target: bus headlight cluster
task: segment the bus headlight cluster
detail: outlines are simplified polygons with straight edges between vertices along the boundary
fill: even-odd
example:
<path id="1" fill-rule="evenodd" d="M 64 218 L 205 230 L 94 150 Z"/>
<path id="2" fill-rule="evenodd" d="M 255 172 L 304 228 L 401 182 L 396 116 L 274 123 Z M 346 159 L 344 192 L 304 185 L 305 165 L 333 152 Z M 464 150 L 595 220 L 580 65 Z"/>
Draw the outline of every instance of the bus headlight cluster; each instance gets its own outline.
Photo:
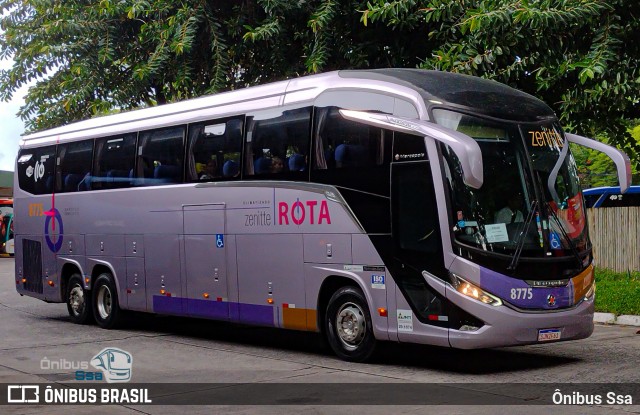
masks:
<path id="1" fill-rule="evenodd" d="M 461 277 L 456 274 L 452 273 L 451 278 L 453 287 L 460 293 L 464 295 L 472 298 L 485 304 L 494 306 L 498 306 L 502 305 L 502 301 L 497 297 L 483 290 L 479 287 L 467 281 Z"/>

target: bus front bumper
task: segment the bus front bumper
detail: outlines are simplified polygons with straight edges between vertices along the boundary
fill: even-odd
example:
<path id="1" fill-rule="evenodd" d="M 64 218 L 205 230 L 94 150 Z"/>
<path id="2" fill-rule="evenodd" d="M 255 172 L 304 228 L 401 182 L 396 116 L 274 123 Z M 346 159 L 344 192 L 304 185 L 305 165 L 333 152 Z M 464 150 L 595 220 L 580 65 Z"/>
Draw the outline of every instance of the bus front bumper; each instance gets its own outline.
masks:
<path id="1" fill-rule="evenodd" d="M 493 306 L 481 303 L 463 295 L 451 287 L 447 287 L 446 294 L 448 299 L 470 314 L 481 320 L 486 324 L 474 331 L 449 329 L 449 342 L 451 347 L 465 349 L 485 348 L 533 344 L 582 339 L 590 336 L 594 328 L 593 318 L 594 312 L 594 296 L 569 309 L 555 311 L 533 312 L 519 311 L 504 305 L 498 306 Z M 553 333 L 553 340 L 541 340 L 545 333 Z"/>

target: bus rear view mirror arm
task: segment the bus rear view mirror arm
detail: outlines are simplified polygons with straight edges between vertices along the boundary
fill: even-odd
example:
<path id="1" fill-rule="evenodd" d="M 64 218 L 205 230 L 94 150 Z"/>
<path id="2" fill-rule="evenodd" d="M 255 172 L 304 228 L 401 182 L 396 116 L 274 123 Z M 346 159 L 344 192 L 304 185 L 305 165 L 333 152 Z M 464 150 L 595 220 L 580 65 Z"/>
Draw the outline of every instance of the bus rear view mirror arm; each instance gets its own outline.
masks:
<path id="1" fill-rule="evenodd" d="M 573 143 L 599 151 L 604 153 L 612 159 L 616 166 L 620 187 L 620 192 L 625 193 L 630 186 L 632 177 L 631 172 L 631 165 L 629 157 L 622 151 L 616 148 L 592 139 L 569 133 L 565 133 L 568 141 Z"/>
<path id="2" fill-rule="evenodd" d="M 374 126 L 416 135 L 421 135 L 441 142 L 449 146 L 457 156 L 462 166 L 464 183 L 469 186 L 478 189 L 483 185 L 483 165 L 480 147 L 474 139 L 466 135 L 430 122 L 410 119 L 384 114 L 350 110 L 340 110 L 340 113 L 344 118 Z"/>

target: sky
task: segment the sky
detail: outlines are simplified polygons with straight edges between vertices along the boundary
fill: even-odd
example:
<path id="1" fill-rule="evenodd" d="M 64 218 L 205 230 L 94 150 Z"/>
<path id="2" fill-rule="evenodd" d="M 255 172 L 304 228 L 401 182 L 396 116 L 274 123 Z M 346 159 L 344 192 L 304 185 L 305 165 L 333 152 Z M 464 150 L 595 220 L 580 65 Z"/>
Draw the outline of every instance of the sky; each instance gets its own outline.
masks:
<path id="1" fill-rule="evenodd" d="M 4 102 L 0 101 L 0 170 L 14 171 L 15 165 L 15 161 L 17 154 L 20 135 L 24 133 L 24 124 L 16 114 L 21 106 L 24 104 L 24 98 L 29 86 L 25 86 L 14 93 L 11 102 Z M 0 61 L 0 69 L 6 69 L 10 68 L 13 62 L 9 60 Z"/>

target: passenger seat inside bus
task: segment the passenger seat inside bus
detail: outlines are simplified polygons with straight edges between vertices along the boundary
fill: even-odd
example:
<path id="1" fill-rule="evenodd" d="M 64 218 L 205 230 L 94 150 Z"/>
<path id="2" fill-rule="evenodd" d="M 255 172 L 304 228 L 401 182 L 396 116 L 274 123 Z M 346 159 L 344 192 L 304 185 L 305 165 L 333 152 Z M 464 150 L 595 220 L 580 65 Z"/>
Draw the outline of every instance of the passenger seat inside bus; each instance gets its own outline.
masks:
<path id="1" fill-rule="evenodd" d="M 226 179 L 227 178 L 237 177 L 239 172 L 239 167 L 237 162 L 233 160 L 228 160 L 224 163 L 223 168 L 223 175 Z"/>
<path id="2" fill-rule="evenodd" d="M 63 186 L 63 191 L 66 192 L 72 192 L 77 191 L 79 183 L 83 179 L 83 175 L 79 174 L 72 173 L 65 175 Z"/>
<path id="3" fill-rule="evenodd" d="M 363 145 L 347 144 L 341 144 L 336 147 L 335 154 L 336 167 L 352 167 L 365 165 L 367 160 L 367 154 L 366 149 Z"/>
<path id="4" fill-rule="evenodd" d="M 272 162 L 270 158 L 266 157 L 259 157 L 254 163 L 254 168 L 255 174 L 269 174 L 271 171 L 271 164 Z"/>
<path id="5" fill-rule="evenodd" d="M 302 171 L 306 170 L 306 163 L 305 156 L 301 154 L 294 154 L 289 158 L 288 163 L 288 169 L 291 171 Z"/>

